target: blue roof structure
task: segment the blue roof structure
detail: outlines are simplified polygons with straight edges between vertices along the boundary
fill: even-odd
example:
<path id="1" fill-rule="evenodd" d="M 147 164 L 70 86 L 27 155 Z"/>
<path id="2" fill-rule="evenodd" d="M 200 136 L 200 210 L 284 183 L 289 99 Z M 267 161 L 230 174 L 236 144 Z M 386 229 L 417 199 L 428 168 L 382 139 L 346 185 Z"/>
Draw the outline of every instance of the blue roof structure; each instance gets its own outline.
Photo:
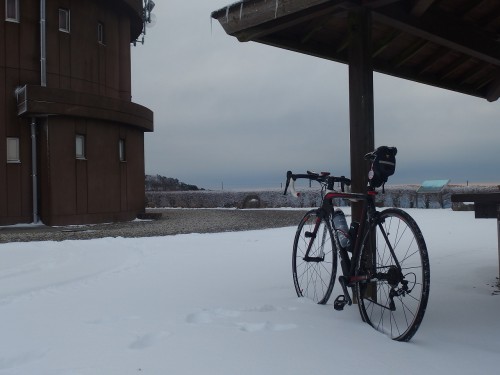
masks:
<path id="1" fill-rule="evenodd" d="M 442 191 L 446 185 L 448 185 L 450 181 L 449 179 L 445 180 L 428 180 L 423 182 L 416 192 L 419 193 L 437 193 Z"/>

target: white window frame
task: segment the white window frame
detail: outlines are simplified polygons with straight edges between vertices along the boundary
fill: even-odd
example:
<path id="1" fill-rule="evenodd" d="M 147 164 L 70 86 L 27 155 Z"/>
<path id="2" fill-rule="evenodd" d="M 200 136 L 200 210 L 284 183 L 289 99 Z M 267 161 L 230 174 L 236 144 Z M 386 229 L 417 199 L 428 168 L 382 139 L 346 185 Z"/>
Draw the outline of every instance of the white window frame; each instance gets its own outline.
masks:
<path id="1" fill-rule="evenodd" d="M 5 0 L 5 20 L 7 21 L 14 22 L 18 22 L 20 21 L 19 4 L 19 0 Z M 11 7 L 13 3 L 14 6 L 14 10 L 15 14 L 13 17 L 9 17 L 9 13 L 8 8 L 9 10 L 9 3 Z"/>
<path id="2" fill-rule="evenodd" d="M 98 22 L 97 25 L 97 39 L 99 44 L 104 45 L 105 45 L 105 30 L 104 25 L 102 22 Z"/>
<path id="3" fill-rule="evenodd" d="M 120 138 L 118 144 L 118 153 L 120 162 L 126 162 L 126 140 L 122 138 Z"/>
<path id="4" fill-rule="evenodd" d="M 7 163 L 20 163 L 20 151 L 19 138 L 15 137 L 7 137 Z"/>
<path id="5" fill-rule="evenodd" d="M 75 155 L 76 159 L 82 160 L 86 160 L 86 136 L 82 134 L 76 134 L 75 139 Z"/>
<path id="6" fill-rule="evenodd" d="M 59 31 L 67 33 L 70 33 L 71 29 L 70 25 L 71 19 L 70 14 L 70 10 L 65 8 L 59 8 Z"/>

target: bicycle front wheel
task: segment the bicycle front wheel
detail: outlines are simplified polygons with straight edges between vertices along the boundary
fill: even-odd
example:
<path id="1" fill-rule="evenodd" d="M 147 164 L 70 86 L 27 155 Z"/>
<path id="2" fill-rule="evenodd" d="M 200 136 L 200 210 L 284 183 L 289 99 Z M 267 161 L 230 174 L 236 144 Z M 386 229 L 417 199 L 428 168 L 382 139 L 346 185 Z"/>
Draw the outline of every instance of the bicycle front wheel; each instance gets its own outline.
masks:
<path id="1" fill-rule="evenodd" d="M 326 304 L 332 292 L 334 286 L 337 268 L 337 252 L 334 244 L 333 233 L 327 217 L 323 217 L 318 214 L 318 210 L 311 210 L 304 216 L 299 225 L 294 239 L 292 264 L 294 285 L 298 296 L 308 298 L 319 304 Z"/>
<path id="2" fill-rule="evenodd" d="M 417 331 L 422 321 L 426 308 L 429 294 L 430 270 L 428 255 L 425 242 L 419 227 L 409 214 L 399 209 L 389 209 L 382 211 L 370 231 L 366 233 L 357 262 L 357 276 L 366 276 L 367 281 L 359 283 L 356 290 L 360 312 L 363 320 L 379 331 L 398 341 L 409 341 Z"/>

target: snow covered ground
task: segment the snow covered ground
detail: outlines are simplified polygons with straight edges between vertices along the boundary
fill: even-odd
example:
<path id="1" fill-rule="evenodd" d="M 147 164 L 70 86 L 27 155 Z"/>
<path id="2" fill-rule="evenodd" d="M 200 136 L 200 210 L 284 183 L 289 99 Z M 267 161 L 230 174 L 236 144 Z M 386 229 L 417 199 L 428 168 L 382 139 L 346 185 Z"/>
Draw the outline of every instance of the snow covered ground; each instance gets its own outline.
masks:
<path id="1" fill-rule="evenodd" d="M 197 234 L 135 239 L 111 238 L 81 241 L 10 243 L 0 245 L 0 374 L 103 375 L 151 374 L 290 375 L 349 373 L 354 374 L 452 374 L 495 373 L 500 365 L 500 296 L 496 285 L 498 273 L 497 232 L 495 220 L 475 220 L 473 212 L 453 212 L 449 210 L 408 210 L 418 222 L 425 236 L 431 260 L 431 291 L 427 313 L 419 330 L 410 343 L 394 342 L 362 322 L 356 305 L 337 313 L 331 305 L 320 306 L 296 297 L 291 276 L 291 247 L 295 228 L 289 228 L 214 234 Z M 337 284 L 332 297 L 340 293 Z"/>

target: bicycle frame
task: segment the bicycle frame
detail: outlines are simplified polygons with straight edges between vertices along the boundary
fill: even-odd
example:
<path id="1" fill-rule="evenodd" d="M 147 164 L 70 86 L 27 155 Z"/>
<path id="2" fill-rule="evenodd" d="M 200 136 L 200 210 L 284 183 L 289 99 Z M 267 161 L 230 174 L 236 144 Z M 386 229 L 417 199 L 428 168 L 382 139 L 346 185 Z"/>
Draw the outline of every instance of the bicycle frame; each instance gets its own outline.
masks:
<path id="1" fill-rule="evenodd" d="M 365 155 L 365 159 L 372 161 L 367 189 L 364 193 L 345 192 L 344 187 L 352 182 L 349 178 L 331 176 L 329 172 L 297 174 L 288 171 L 284 194 L 290 189 L 291 194 L 298 197 L 294 184 L 297 179 L 305 179 L 318 182 L 321 186 L 321 203 L 319 207 L 308 211 L 298 225 L 293 246 L 292 267 L 295 290 L 299 297 L 307 297 L 319 304 L 326 304 L 331 296 L 337 276 L 343 292 L 335 300 L 332 307 L 339 312 L 356 299 L 363 321 L 397 341 L 407 341 L 411 339 L 419 327 L 426 309 L 429 293 L 429 259 L 423 235 L 413 218 L 405 211 L 392 207 L 378 211 L 375 204 L 376 188 L 384 186 L 388 176 L 394 172 L 396 149 L 384 146 Z M 348 230 L 342 213 L 335 207 L 336 199 L 358 202 L 359 215 Z M 341 189 L 334 189 L 335 183 L 339 183 Z M 341 265 L 341 272 L 337 272 L 339 260 Z M 384 170 L 386 160 L 390 170 Z"/>
<path id="2" fill-rule="evenodd" d="M 314 262 L 319 262 L 323 261 L 323 257 L 309 257 L 309 252 L 317 236 L 319 227 L 322 219 L 327 219 L 331 223 L 334 234 L 334 239 L 339 255 L 341 263 L 342 274 L 339 278 L 348 305 L 352 305 L 352 300 L 347 290 L 347 287 L 352 287 L 361 282 L 368 282 L 374 277 L 378 279 L 388 279 L 383 273 L 364 275 L 356 275 L 356 267 L 360 253 L 363 240 L 376 217 L 378 212 L 375 207 L 375 197 L 378 193 L 373 190 L 368 190 L 367 194 L 339 192 L 330 190 L 324 195 L 321 206 L 318 210 L 318 215 L 313 232 L 309 235 L 311 239 L 305 255 L 304 260 Z M 352 249 L 352 255 L 350 256 L 348 251 L 340 245 L 338 234 L 334 227 L 332 217 L 334 210 L 333 200 L 339 198 L 347 199 L 351 201 L 363 202 L 361 218 Z M 380 228 L 391 253 L 396 261 L 399 272 L 401 269 L 391 245 L 383 228 Z"/>
<path id="3" fill-rule="evenodd" d="M 362 242 L 366 228 L 370 228 L 370 219 L 375 211 L 374 201 L 375 191 L 370 194 L 346 193 L 347 192 L 328 191 L 323 198 L 321 207 L 318 209 L 322 212 L 318 216 L 317 228 L 322 217 L 327 218 L 334 230 L 334 234 L 335 244 L 338 250 L 343 277 L 340 277 L 339 280 L 344 290 L 344 295 L 349 296 L 347 292 L 346 287 L 354 284 L 358 282 L 366 280 L 366 277 L 359 277 L 355 276 L 356 261 L 359 254 Z M 341 198 L 359 202 L 363 202 L 361 218 L 357 234 L 353 240 L 352 253 L 351 257 L 348 251 L 340 245 L 337 232 L 334 227 L 332 217 L 334 210 L 333 199 Z M 348 303 L 351 304 L 350 298 L 348 296 Z"/>
<path id="4" fill-rule="evenodd" d="M 373 272 L 367 275 L 356 275 L 356 267 L 361 250 L 363 240 L 372 226 L 372 224 L 377 217 L 378 212 L 375 206 L 375 197 L 377 193 L 374 188 L 368 187 L 366 193 L 349 193 L 344 191 L 344 184 L 350 185 L 350 180 L 344 176 L 338 177 L 331 176 L 327 173 L 317 174 L 310 172 L 307 174 L 293 174 L 289 171 L 287 174 L 287 183 L 285 189 L 285 195 L 291 179 L 292 183 L 290 187 L 292 195 L 298 197 L 299 195 L 295 190 L 294 183 L 295 179 L 303 178 L 318 181 L 324 188 L 326 185 L 326 191 L 323 197 L 321 205 L 318 209 L 317 220 L 313 231 L 306 234 L 310 239 L 304 260 L 310 262 L 322 262 L 325 256 L 315 257 L 310 257 L 309 254 L 313 244 L 316 239 L 318 230 L 322 219 L 326 219 L 334 230 L 333 232 L 335 244 L 338 251 L 341 262 L 342 276 L 339 277 L 339 281 L 342 287 L 346 299 L 346 303 L 351 305 L 352 301 L 348 292 L 347 287 L 352 287 L 361 282 L 368 282 L 374 279 L 383 280 L 389 280 L 388 273 Z M 339 198 L 363 203 L 361 214 L 361 219 L 352 250 L 352 256 L 349 256 L 349 252 L 344 248 L 340 244 L 337 232 L 332 219 L 334 210 L 333 200 Z M 379 227 L 383 235 L 388 248 L 395 262 L 399 274 L 401 274 L 401 268 L 384 228 L 379 223 Z M 333 187 L 335 182 L 341 183 L 341 191 L 334 190 Z"/>

